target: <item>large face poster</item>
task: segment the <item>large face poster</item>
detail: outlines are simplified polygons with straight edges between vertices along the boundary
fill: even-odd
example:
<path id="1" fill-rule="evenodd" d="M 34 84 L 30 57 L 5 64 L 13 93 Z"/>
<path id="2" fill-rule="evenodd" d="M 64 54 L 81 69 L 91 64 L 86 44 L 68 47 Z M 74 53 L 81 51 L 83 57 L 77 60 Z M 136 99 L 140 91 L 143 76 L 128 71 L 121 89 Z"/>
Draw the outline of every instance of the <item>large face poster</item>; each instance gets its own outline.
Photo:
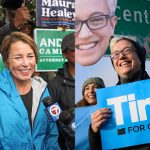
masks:
<path id="1" fill-rule="evenodd" d="M 127 38 L 131 38 L 138 42 L 139 44 L 145 48 L 147 53 L 146 60 L 146 70 L 149 75 L 150 75 L 150 34 L 149 26 L 150 22 L 149 14 L 150 16 L 150 1 L 146 0 L 141 0 L 137 3 L 135 0 L 131 2 L 132 1 L 126 0 L 124 1 L 118 0 L 118 2 L 116 10 L 116 15 L 118 19 L 117 23 L 114 29 L 114 34 L 118 36 L 126 36 Z M 83 97 L 83 91 L 82 87 L 85 80 L 91 77 L 98 77 L 102 78 L 104 82 L 106 87 L 110 87 L 116 85 L 118 81 L 118 76 L 115 70 L 111 60 L 110 57 L 110 49 L 107 49 L 107 50 L 104 56 L 94 64 L 90 65 L 86 65 L 80 64 L 80 61 L 76 62 L 76 72 L 75 95 L 75 103 L 79 102 Z M 94 36 L 96 37 L 96 30 L 92 34 L 88 28 L 84 29 L 85 25 L 82 21 L 82 29 L 80 26 L 80 32 L 76 33 L 76 43 L 78 47 L 77 48 L 84 49 L 85 44 L 88 40 L 89 46 L 88 44 L 89 48 L 92 44 L 94 48 L 94 44 L 91 42 L 90 44 L 90 38 L 87 37 L 91 35 L 94 41 Z M 99 7 L 99 11 L 105 11 L 105 12 L 105 14 L 109 13 L 105 10 L 105 6 L 102 3 L 106 3 L 102 0 L 101 2 L 101 8 L 98 4 L 98 1 L 94 0 L 94 2 L 93 2 L 89 0 L 85 2 L 88 3 L 94 8 L 95 7 L 95 10 L 90 9 L 86 9 L 87 13 L 83 13 L 83 9 L 78 15 L 78 9 L 82 7 L 80 5 L 80 7 L 76 9 L 76 19 L 80 21 L 83 20 L 88 20 L 91 12 L 92 15 L 92 11 L 96 11 Z M 97 39 L 101 40 L 101 44 L 103 44 L 103 39 L 105 35 L 109 30 L 108 30 L 103 33 L 103 28 L 99 29 L 98 30 L 102 32 L 100 33 L 97 32 L 97 35 L 99 35 L 99 39 L 97 36 Z M 85 116 L 81 114 L 83 113 L 81 111 L 85 112 L 86 107 L 84 107 L 82 111 L 81 107 L 76 109 L 78 115 L 84 120 Z M 80 144 L 79 139 L 79 133 L 78 136 L 76 134 L 76 138 L 78 138 L 77 148 L 82 150 L 83 140 Z M 81 2 L 77 0 L 76 3 L 76 7 L 78 7 L 80 3 L 84 6 L 84 0 Z M 88 128 L 90 127 L 83 127 L 87 128 L 87 134 L 85 131 L 85 136 L 87 136 L 85 142 L 85 143 L 88 142 Z M 82 43 L 78 42 L 80 37 L 82 37 L 82 42 L 83 44 L 84 42 L 84 46 L 78 45 Z M 91 120 L 89 115 L 86 120 L 90 120 L 87 125 L 89 125 Z M 78 130 L 82 131 L 79 126 L 76 128 L 76 132 Z M 87 53 L 85 53 L 81 60 L 82 60 L 86 57 Z M 108 21 L 106 26 L 104 28 L 107 28 L 109 25 L 109 21 Z M 84 33 L 85 29 L 87 34 L 89 30 L 89 35 Z M 93 3 L 97 4 L 97 6 L 92 5 L 94 4 Z M 90 24 L 88 21 L 88 25 L 92 28 L 89 24 Z M 87 110 L 92 113 L 94 111 L 91 111 Z M 84 36 L 88 36 L 86 37 L 84 39 Z M 101 13 L 102 16 L 104 13 Z M 76 53 L 76 57 L 78 56 Z M 101 53 L 100 50 L 99 53 Z M 80 122 L 80 120 L 77 121 Z"/>
<path id="2" fill-rule="evenodd" d="M 118 1 L 118 2 L 116 10 L 116 14 L 118 18 L 117 24 L 115 27 L 114 35 L 131 37 L 134 39 L 143 46 L 145 47 L 147 54 L 146 65 L 146 69 L 149 74 L 150 74 L 150 33 L 149 27 L 150 21 L 149 17 L 150 13 L 150 5 L 150 1 L 144 0 L 145 1 L 140 0 L 137 5 L 137 3 L 133 1 L 131 2 L 128 0 L 123 1 L 119 0 Z M 83 83 L 86 79 L 87 78 L 97 76 L 101 77 L 105 82 L 106 87 L 107 86 L 112 86 L 116 84 L 118 80 L 117 74 L 116 73 L 111 62 L 110 55 L 110 51 L 111 50 L 107 49 L 106 53 L 96 64 L 88 66 L 84 66 L 77 63 L 76 64 L 76 102 L 80 100 L 82 97 L 82 91 L 81 91 Z M 127 4 L 131 3 L 130 4 L 130 5 Z"/>

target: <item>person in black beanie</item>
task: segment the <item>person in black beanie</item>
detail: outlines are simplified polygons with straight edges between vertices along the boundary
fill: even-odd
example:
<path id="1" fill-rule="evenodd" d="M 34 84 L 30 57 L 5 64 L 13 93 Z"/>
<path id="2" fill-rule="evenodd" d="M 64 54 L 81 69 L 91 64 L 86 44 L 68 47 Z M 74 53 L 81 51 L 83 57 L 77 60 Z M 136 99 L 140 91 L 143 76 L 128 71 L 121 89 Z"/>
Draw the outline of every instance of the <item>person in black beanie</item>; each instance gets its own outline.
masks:
<path id="1" fill-rule="evenodd" d="M 146 52 L 145 48 L 140 46 L 138 43 L 131 39 L 123 37 L 116 37 L 111 39 L 110 43 L 110 47 L 111 53 L 110 57 L 114 68 L 117 73 L 119 79 L 117 85 L 134 82 L 137 81 L 148 79 L 150 78 L 146 71 L 145 70 Z M 108 108 L 103 108 L 98 110 L 91 115 L 91 124 L 89 128 L 89 142 L 91 150 L 100 150 L 102 149 L 101 144 L 100 129 L 102 125 L 106 122 L 109 117 L 111 117 L 111 110 Z M 121 149 L 130 150 L 149 150 L 150 148 L 150 144 L 145 144 L 144 145 L 140 145 L 129 147 L 123 148 Z"/>
<path id="2" fill-rule="evenodd" d="M 4 37 L 12 32 L 16 31 L 20 31 L 20 30 L 24 24 L 30 20 L 30 13 L 27 7 L 22 5 L 24 5 L 26 4 L 23 4 L 23 0 L 2 0 L 1 4 L 3 9 L 4 9 L 4 16 L 3 20 L 0 21 L 0 46 L 2 42 L 4 38 Z"/>

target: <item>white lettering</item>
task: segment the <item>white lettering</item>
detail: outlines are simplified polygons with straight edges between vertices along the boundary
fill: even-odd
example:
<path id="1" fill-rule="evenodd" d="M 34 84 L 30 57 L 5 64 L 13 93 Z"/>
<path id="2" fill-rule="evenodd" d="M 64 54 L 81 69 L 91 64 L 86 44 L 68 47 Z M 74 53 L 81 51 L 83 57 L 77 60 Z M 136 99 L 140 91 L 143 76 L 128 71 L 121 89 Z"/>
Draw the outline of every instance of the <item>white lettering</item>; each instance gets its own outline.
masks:
<path id="1" fill-rule="evenodd" d="M 140 120 L 141 121 L 147 120 L 146 107 L 148 105 L 150 105 L 150 98 L 148 98 L 144 100 L 139 100 L 137 101 L 138 105 L 138 108 Z"/>
<path id="2" fill-rule="evenodd" d="M 42 6 L 51 6 L 51 0 L 42 0 Z"/>
<path id="3" fill-rule="evenodd" d="M 135 98 L 135 94 L 128 94 L 130 95 L 126 95 L 118 97 L 107 99 L 107 104 L 110 105 L 114 105 L 114 109 L 116 118 L 116 121 L 117 125 L 123 125 L 124 123 L 123 111 L 122 110 L 123 103 L 128 102 L 128 104 L 130 112 L 131 121 L 132 123 L 135 122 L 143 121 L 147 120 L 147 118 L 146 107 L 149 106 L 150 108 L 150 98 L 148 98 L 140 100 L 136 100 Z M 130 131 L 130 128 L 129 129 Z"/>
<path id="4" fill-rule="evenodd" d="M 131 121 L 134 122 L 138 122 L 139 118 L 138 119 L 137 105 L 135 99 L 135 95 L 134 94 L 130 94 L 129 96 L 128 94 L 128 101 L 132 101 L 128 103 L 130 104 L 129 105 L 131 117 Z"/>
<path id="5" fill-rule="evenodd" d="M 42 6 L 42 17 L 50 17 L 50 8 L 43 8 Z"/>
<path id="6" fill-rule="evenodd" d="M 122 20 L 122 19 L 128 22 L 133 22 L 143 24 L 141 23 L 150 24 L 150 19 L 148 10 L 144 9 L 146 10 L 135 10 L 123 9 L 119 6 L 117 6 L 117 8 L 119 12 L 119 14 L 120 14 L 122 15 L 118 16 L 118 20 Z"/>
<path id="7" fill-rule="evenodd" d="M 43 47 L 41 46 L 46 47 L 61 47 L 61 45 L 62 39 L 53 39 L 47 38 L 49 39 L 42 38 L 40 43 L 40 47 Z"/>
<path id="8" fill-rule="evenodd" d="M 120 105 L 124 102 L 127 102 L 127 96 L 122 96 L 118 97 L 107 99 L 107 104 L 110 105 L 114 105 L 114 107 L 116 118 L 117 125 L 121 125 L 124 124 L 123 114 L 122 109 L 122 105 Z"/>
<path id="9" fill-rule="evenodd" d="M 45 38 L 42 38 L 41 40 L 40 47 L 45 46 L 43 47 L 47 47 L 47 44 Z"/>
<path id="10" fill-rule="evenodd" d="M 71 2 L 59 0 L 42 0 L 42 6 L 46 6 L 50 7 L 54 6 L 55 7 L 61 6 L 60 7 L 72 8 L 75 8 L 75 2 Z"/>
<path id="11" fill-rule="evenodd" d="M 124 10 L 123 15 L 123 16 L 126 22 L 127 21 L 131 21 L 131 14 L 130 10 Z"/>

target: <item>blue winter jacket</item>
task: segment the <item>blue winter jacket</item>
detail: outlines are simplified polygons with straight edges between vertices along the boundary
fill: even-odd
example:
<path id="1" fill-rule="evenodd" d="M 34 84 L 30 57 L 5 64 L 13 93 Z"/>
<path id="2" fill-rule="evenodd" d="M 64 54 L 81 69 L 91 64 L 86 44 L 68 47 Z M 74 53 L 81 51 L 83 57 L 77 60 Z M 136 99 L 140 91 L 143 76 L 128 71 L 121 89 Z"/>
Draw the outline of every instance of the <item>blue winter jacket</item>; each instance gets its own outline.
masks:
<path id="1" fill-rule="evenodd" d="M 13 81 L 10 71 L 8 69 L 4 69 L 0 74 L 0 150 L 59 150 L 58 140 L 57 142 L 58 133 L 57 128 L 55 122 L 50 122 L 52 121 L 48 120 L 46 115 L 44 112 L 44 106 L 42 102 L 43 98 L 49 95 L 48 91 L 46 87 L 46 82 L 41 79 L 42 78 L 36 77 L 32 79 L 31 78 L 31 83 L 33 91 L 33 97 L 32 116 L 31 114 L 32 122 L 32 129 L 31 129 L 28 117 L 28 114 L 26 109 Z"/>

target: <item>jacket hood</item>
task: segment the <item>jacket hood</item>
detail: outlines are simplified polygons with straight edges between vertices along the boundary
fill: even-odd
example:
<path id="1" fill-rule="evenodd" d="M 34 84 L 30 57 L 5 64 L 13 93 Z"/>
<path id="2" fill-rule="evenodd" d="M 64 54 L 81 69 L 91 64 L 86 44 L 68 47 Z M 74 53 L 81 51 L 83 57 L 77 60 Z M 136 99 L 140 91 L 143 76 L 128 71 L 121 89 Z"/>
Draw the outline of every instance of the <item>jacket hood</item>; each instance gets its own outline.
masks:
<path id="1" fill-rule="evenodd" d="M 0 89 L 6 93 L 8 95 L 12 95 L 12 93 L 16 95 L 18 95 L 16 87 L 13 80 L 10 72 L 9 69 L 5 68 L 0 74 L 0 81 L 1 85 L 0 83 Z"/>
<path id="2" fill-rule="evenodd" d="M 17 97 L 18 93 L 18 90 L 16 88 L 14 81 L 13 81 L 11 73 L 9 69 L 5 68 L 0 74 L 0 89 L 6 93 L 8 94 L 6 95 L 10 95 L 14 94 L 13 95 L 15 94 Z M 31 84 L 34 91 L 38 93 L 39 95 L 42 94 L 42 93 L 44 90 L 47 84 L 42 78 L 38 77 L 35 77 L 30 79 L 31 80 Z M 39 92 L 40 90 L 40 94 Z"/>
<path id="3" fill-rule="evenodd" d="M 35 92 L 39 93 L 40 95 L 42 94 L 47 85 L 47 83 L 40 77 L 36 76 L 30 79 L 32 87 L 33 88 Z M 40 93 L 39 92 L 40 90 Z"/>

